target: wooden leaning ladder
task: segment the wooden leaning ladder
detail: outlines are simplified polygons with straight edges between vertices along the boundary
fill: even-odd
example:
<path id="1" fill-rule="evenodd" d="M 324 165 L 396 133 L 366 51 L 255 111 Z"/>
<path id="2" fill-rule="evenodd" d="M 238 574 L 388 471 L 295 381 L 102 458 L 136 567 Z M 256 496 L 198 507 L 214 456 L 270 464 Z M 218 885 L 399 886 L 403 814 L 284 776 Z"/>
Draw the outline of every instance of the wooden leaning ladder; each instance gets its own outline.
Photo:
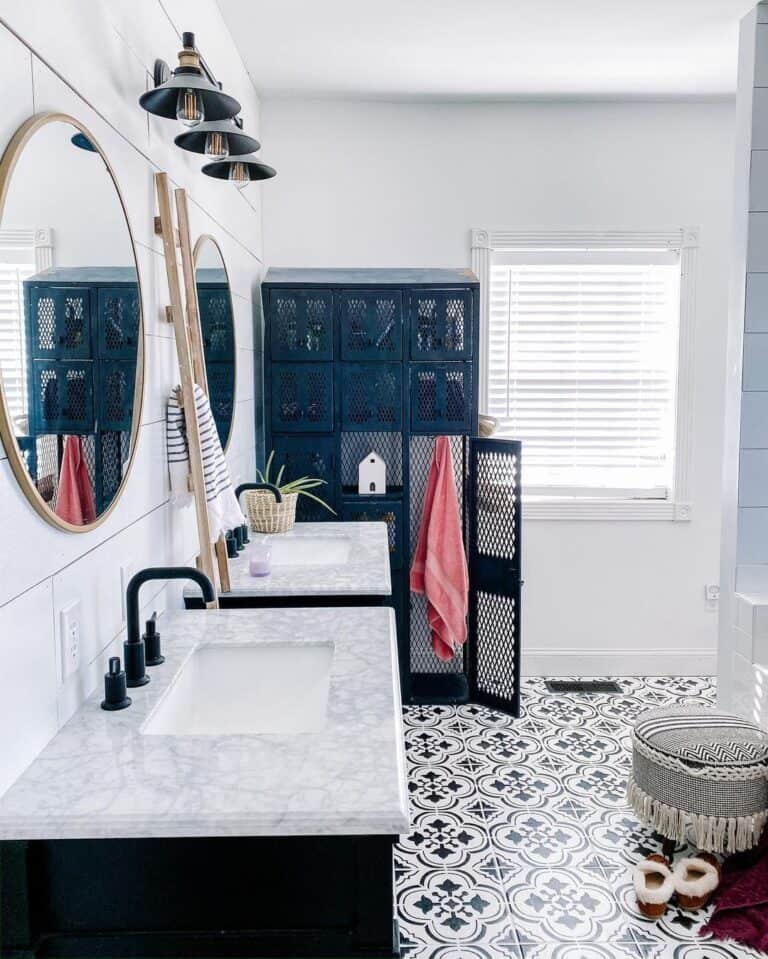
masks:
<path id="1" fill-rule="evenodd" d="M 166 318 L 173 324 L 180 374 L 179 401 L 184 413 L 190 464 L 189 484 L 194 499 L 199 541 L 198 568 L 225 592 L 230 590 L 229 567 L 225 541 L 223 535 L 211 546 L 211 531 L 206 499 L 200 433 L 194 391 L 195 382 L 209 395 L 203 347 L 190 232 L 186 191 L 180 187 L 174 190 L 178 230 L 174 227 L 167 173 L 158 172 L 155 176 L 159 216 L 155 218 L 155 233 L 162 236 L 170 303 L 166 310 Z M 181 251 L 184 292 L 183 301 L 176 248 Z M 208 608 L 219 608 L 216 599 Z"/>

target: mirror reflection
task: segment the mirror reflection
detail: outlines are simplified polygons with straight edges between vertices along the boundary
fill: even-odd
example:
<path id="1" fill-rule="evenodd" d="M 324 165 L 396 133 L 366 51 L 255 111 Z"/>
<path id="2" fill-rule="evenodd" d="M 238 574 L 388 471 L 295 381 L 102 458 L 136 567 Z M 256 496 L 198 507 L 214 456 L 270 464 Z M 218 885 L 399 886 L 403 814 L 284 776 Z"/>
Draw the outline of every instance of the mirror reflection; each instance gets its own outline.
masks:
<path id="1" fill-rule="evenodd" d="M 231 432 L 234 409 L 235 381 L 235 340 L 231 297 L 226 269 L 219 246 L 211 236 L 201 236 L 195 247 L 195 277 L 209 397 L 211 408 L 222 447 L 226 449 Z"/>
<path id="2" fill-rule="evenodd" d="M 3 438 L 15 472 L 34 506 L 51 521 L 66 528 L 88 528 L 114 504 L 130 464 L 141 398 L 141 303 L 132 242 L 120 197 L 104 157 L 86 132 L 64 118 L 34 118 L 16 135 L 4 157 L 5 197 L 0 224 L 0 281 L 3 293 L 0 314 L 0 375 L 4 393 Z"/>

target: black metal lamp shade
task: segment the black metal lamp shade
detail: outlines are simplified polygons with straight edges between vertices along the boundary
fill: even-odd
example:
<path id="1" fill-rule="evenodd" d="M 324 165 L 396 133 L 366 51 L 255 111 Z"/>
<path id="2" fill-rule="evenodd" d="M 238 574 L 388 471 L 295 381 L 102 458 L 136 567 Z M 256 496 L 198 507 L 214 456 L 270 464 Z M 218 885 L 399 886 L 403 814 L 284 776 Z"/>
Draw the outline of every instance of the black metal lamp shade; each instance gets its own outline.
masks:
<path id="1" fill-rule="evenodd" d="M 83 150 L 96 153 L 97 151 L 93 144 L 85 134 L 81 132 L 78 132 L 71 137 L 71 143 L 75 146 Z"/>
<path id="2" fill-rule="evenodd" d="M 192 129 L 181 132 L 175 137 L 174 142 L 178 147 L 192 152 L 205 154 L 206 141 L 209 134 L 221 134 L 227 140 L 229 155 L 240 155 L 252 153 L 260 149 L 260 143 L 256 139 L 242 131 L 232 119 L 212 120 L 207 120 L 198 124 Z"/>
<path id="3" fill-rule="evenodd" d="M 241 110 L 241 106 L 235 98 L 225 93 L 196 70 L 184 73 L 181 67 L 165 82 L 140 96 L 139 103 L 146 111 L 158 116 L 175 120 L 179 93 L 186 89 L 191 89 L 201 98 L 206 122 L 222 120 L 236 116 Z"/>
<path id="4" fill-rule="evenodd" d="M 249 181 L 263 180 L 274 177 L 277 171 L 272 167 L 250 155 L 244 156 L 230 156 L 225 159 L 215 160 L 203 165 L 202 172 L 211 177 L 222 179 L 230 179 L 230 173 L 236 164 L 242 165 L 248 173 Z"/>

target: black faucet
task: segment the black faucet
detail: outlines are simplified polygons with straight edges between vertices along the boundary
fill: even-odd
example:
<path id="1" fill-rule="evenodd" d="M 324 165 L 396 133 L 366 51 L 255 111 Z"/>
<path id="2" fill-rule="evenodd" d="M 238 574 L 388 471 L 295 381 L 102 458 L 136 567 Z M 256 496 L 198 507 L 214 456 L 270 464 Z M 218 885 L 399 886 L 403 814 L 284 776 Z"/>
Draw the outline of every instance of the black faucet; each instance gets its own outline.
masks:
<path id="1" fill-rule="evenodd" d="M 282 495 L 278 487 L 272 484 L 268 483 L 247 482 L 236 487 L 235 491 L 235 495 L 238 500 L 242 493 L 249 490 L 267 490 L 272 492 L 277 503 L 282 503 Z"/>
<path id="2" fill-rule="evenodd" d="M 197 583 L 202 589 L 204 601 L 208 603 L 215 601 L 216 593 L 213 583 L 206 575 L 193 567 L 150 567 L 136 573 L 129 582 L 126 591 L 126 607 L 127 637 L 124 643 L 124 658 L 127 686 L 132 687 L 142 686 L 149 682 L 149 678 L 146 674 L 146 661 L 145 644 L 140 635 L 139 618 L 139 590 L 144 583 L 153 580 L 188 579 Z"/>

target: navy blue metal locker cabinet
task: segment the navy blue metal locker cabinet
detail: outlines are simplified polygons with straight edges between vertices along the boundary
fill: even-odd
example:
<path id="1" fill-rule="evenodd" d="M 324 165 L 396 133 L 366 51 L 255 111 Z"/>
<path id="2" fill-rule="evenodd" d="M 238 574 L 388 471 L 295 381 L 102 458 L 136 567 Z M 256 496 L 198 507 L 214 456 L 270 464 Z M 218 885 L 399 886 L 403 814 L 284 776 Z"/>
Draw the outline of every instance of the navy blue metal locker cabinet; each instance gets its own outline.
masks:
<path id="1" fill-rule="evenodd" d="M 24 281 L 27 362 L 28 436 L 20 438 L 31 477 L 53 493 L 60 469 L 65 435 L 79 435 L 93 487 L 97 512 L 103 512 L 111 502 L 121 482 L 132 427 L 137 361 L 140 344 L 140 296 L 135 269 L 97 267 L 89 268 L 53 268 Z"/>
<path id="2" fill-rule="evenodd" d="M 309 473 L 329 480 L 321 492 L 345 520 L 369 519 L 387 522 L 393 582 L 392 606 L 396 610 L 403 699 L 409 702 L 455 702 L 469 699 L 470 657 L 474 655 L 473 641 L 449 663 L 440 662 L 432 652 L 424 598 L 409 593 L 409 573 L 436 436 L 449 435 L 467 531 L 469 439 L 477 433 L 478 393 L 479 284 L 471 270 L 417 269 L 269 269 L 263 285 L 266 320 L 265 342 L 266 450 L 276 450 L 276 464 L 286 463 L 286 479 Z M 387 487 L 383 495 L 357 495 L 357 465 L 373 449 L 387 464 Z M 299 519 L 334 519 L 327 511 L 299 504 Z M 481 618 L 475 604 L 475 624 Z"/>
<path id="3" fill-rule="evenodd" d="M 222 448 L 226 449 L 232 427 L 235 392 L 235 350 L 234 327 L 229 287 L 224 270 L 205 268 L 196 270 L 196 282 L 200 320 L 210 405 Z"/>

